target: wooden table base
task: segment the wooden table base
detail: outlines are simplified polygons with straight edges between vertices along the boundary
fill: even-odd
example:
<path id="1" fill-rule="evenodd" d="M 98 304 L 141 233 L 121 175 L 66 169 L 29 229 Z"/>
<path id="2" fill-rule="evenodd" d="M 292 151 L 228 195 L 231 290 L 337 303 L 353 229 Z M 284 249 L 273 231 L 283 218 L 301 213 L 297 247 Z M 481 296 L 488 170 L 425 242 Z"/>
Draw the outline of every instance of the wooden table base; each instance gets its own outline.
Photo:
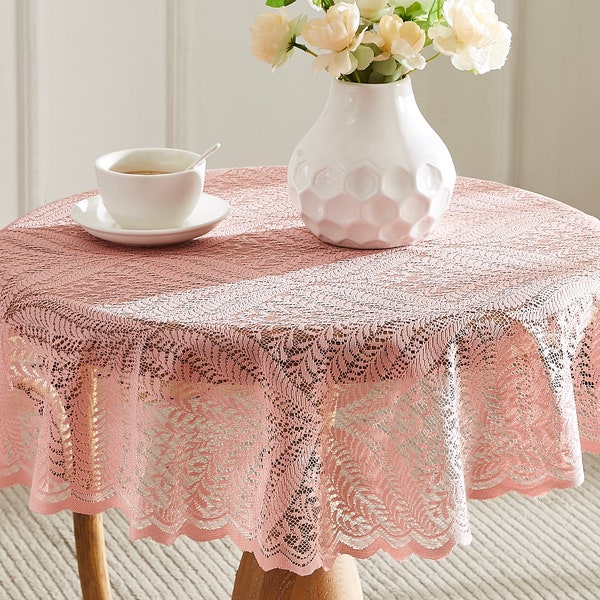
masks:
<path id="1" fill-rule="evenodd" d="M 346 555 L 340 556 L 329 571 L 319 569 L 307 576 L 300 576 L 285 570 L 276 569 L 266 572 L 261 569 L 252 553 L 244 552 L 236 576 L 232 600 L 362 600 L 363 597 L 355 559 Z"/>
<path id="2" fill-rule="evenodd" d="M 340 556 L 329 571 L 318 569 L 309 576 L 300 576 L 285 570 L 276 569 L 266 572 L 261 569 L 252 553 L 244 552 L 236 576 L 232 600 L 363 600 L 361 586 L 355 559 L 346 555 Z M 106 558 L 103 529 L 102 514 L 92 515 L 73 513 L 74 531 L 78 566 L 83 600 L 112 600 Z"/>
<path id="3" fill-rule="evenodd" d="M 92 515 L 73 513 L 74 533 L 79 574 L 83 600 L 112 600 L 109 578 L 106 560 L 102 518 L 102 514 Z"/>

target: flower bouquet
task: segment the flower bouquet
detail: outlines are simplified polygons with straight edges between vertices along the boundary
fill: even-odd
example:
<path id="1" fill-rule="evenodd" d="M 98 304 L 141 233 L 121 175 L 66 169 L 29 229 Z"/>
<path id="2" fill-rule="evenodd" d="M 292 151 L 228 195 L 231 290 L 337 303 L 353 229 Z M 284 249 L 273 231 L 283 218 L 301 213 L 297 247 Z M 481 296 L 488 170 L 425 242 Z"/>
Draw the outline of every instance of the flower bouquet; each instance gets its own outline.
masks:
<path id="1" fill-rule="evenodd" d="M 297 0 L 267 0 L 266 5 L 280 10 L 257 16 L 251 27 L 252 40 L 251 51 L 255 57 L 268 63 L 275 69 L 283 65 L 296 48 L 314 57 L 313 71 L 327 71 L 334 79 L 373 84 L 393 82 L 403 78 L 412 71 L 424 69 L 427 63 L 441 55 L 448 56 L 456 69 L 482 74 L 504 66 L 510 47 L 511 33 L 507 25 L 499 20 L 492 0 L 366 0 L 343 1 L 329 0 L 307 0 L 312 7 L 321 12 L 321 16 L 311 19 L 305 14 L 292 18 L 284 8 Z"/>
<path id="2" fill-rule="evenodd" d="M 310 20 L 305 13 L 292 18 L 285 8 L 296 0 L 267 0 L 267 5 L 278 10 L 257 16 L 251 27 L 253 55 L 276 69 L 285 63 L 296 49 L 313 57 L 313 71 L 327 71 L 332 77 L 329 97 L 320 117 L 295 148 L 288 165 L 288 191 L 304 223 L 321 241 L 337 245 L 363 249 L 399 247 L 422 241 L 431 234 L 450 204 L 457 175 L 450 153 L 442 140 L 422 116 L 415 101 L 409 74 L 421 69 L 438 56 L 448 56 L 457 69 L 479 74 L 503 67 L 509 51 L 511 34 L 506 24 L 499 21 L 492 0 L 308 0 L 309 7 L 321 13 Z"/>

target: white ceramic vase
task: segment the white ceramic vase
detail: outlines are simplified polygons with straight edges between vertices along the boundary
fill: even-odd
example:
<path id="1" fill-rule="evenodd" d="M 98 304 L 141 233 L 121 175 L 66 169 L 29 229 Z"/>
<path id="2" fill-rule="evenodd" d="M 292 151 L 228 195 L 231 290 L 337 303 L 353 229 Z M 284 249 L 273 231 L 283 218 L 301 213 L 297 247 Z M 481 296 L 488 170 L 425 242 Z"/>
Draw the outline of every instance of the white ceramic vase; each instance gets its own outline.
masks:
<path id="1" fill-rule="evenodd" d="M 406 77 L 399 82 L 384 84 L 362 84 L 333 80 L 325 108 L 316 122 L 295 148 L 288 166 L 288 186 L 291 197 L 307 227 L 321 240 L 334 245 L 364 249 L 388 248 L 412 244 L 428 236 L 449 206 L 456 178 L 455 168 L 447 147 L 421 114 L 415 100 L 410 79 Z"/>

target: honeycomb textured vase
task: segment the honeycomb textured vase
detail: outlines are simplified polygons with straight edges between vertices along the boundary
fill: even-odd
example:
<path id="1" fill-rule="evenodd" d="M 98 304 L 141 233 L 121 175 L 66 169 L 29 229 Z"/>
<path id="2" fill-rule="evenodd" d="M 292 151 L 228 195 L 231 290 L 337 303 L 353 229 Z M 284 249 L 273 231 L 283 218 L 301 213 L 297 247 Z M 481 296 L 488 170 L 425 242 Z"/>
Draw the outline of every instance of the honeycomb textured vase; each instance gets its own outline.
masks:
<path id="1" fill-rule="evenodd" d="M 453 161 L 444 143 L 420 113 L 414 97 L 410 80 L 407 76 L 403 81 L 387 84 L 359 84 L 333 80 L 324 111 L 293 152 L 288 168 L 288 184 L 290 195 L 307 227 L 322 241 L 335 245 L 365 249 L 387 248 L 408 245 L 423 239 L 431 233 L 450 203 L 456 177 Z"/>

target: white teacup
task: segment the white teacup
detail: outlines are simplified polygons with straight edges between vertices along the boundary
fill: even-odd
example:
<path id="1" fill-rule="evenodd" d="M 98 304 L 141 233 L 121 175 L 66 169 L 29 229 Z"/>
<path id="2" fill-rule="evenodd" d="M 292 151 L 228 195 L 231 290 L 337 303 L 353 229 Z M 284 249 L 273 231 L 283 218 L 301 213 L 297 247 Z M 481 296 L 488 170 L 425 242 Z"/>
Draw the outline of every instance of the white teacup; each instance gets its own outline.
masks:
<path id="1" fill-rule="evenodd" d="M 99 191 L 106 209 L 115 222 L 125 229 L 166 229 L 179 227 L 193 212 L 203 192 L 206 164 L 206 159 L 190 170 L 185 170 L 201 156 L 193 152 L 185 150 L 168 148 L 139 148 L 118 151 L 103 155 L 96 160 L 95 167 Z"/>

